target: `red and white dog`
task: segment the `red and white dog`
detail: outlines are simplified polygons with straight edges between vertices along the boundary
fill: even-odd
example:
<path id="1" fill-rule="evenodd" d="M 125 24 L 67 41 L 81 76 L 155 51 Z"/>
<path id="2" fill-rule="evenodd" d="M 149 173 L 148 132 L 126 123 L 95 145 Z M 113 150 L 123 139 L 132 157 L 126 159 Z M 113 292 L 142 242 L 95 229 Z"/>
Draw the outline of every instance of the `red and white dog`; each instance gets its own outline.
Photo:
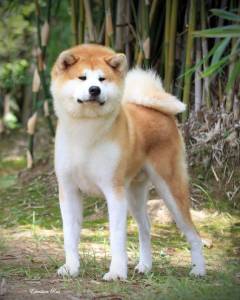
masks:
<path id="1" fill-rule="evenodd" d="M 51 89 L 58 121 L 55 150 L 55 166 L 59 187 L 59 196 L 63 225 L 66 262 L 58 271 L 59 275 L 78 276 L 80 265 L 78 249 L 82 219 L 82 198 L 79 191 L 89 194 L 105 196 L 108 206 L 110 227 L 111 261 L 109 272 L 104 275 L 104 280 L 127 279 L 126 225 L 128 208 L 136 220 L 139 231 L 140 253 L 139 262 L 135 269 L 142 273 L 149 271 L 152 265 L 150 234 L 150 226 L 146 209 L 146 204 L 148 197 L 148 185 L 151 181 L 159 194 L 164 200 L 180 230 L 184 233 L 191 247 L 192 265 L 191 275 L 205 275 L 205 266 L 202 250 L 202 242 L 192 222 L 189 210 L 189 200 L 188 177 L 183 139 L 177 127 L 174 115 L 185 110 L 185 105 L 173 96 L 165 92 L 162 86 L 160 78 L 153 72 L 140 69 L 133 69 L 127 73 L 127 62 L 125 56 L 103 46 L 84 44 L 62 52 L 53 67 Z"/>

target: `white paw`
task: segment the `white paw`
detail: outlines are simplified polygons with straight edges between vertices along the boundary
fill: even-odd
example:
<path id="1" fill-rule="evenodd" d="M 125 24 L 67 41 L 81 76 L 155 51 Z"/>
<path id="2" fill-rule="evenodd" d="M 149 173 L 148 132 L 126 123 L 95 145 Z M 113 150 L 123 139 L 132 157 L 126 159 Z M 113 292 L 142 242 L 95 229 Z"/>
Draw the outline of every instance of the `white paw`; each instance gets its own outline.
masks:
<path id="1" fill-rule="evenodd" d="M 135 268 L 135 269 L 138 273 L 142 274 L 146 273 L 150 271 L 152 267 L 153 266 L 149 265 L 139 262 Z"/>
<path id="2" fill-rule="evenodd" d="M 65 264 L 59 268 L 57 272 L 58 275 L 60 276 L 77 277 L 79 274 L 79 266 L 70 266 L 66 264 Z"/>
<path id="3" fill-rule="evenodd" d="M 126 280 L 127 278 L 127 273 L 115 272 L 110 271 L 103 276 L 103 280 L 107 281 L 118 280 L 118 279 L 121 280 Z"/>
<path id="4" fill-rule="evenodd" d="M 197 276 L 202 276 L 206 275 L 206 271 L 204 266 L 194 266 L 190 272 L 190 275 L 192 276 L 199 277 Z"/>

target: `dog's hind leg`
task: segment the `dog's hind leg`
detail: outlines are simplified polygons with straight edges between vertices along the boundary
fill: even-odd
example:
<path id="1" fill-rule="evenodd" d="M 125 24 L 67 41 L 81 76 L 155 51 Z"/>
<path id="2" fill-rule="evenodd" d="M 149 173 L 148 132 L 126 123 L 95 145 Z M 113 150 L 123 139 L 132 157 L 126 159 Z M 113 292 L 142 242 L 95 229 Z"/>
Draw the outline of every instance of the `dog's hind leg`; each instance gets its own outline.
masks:
<path id="1" fill-rule="evenodd" d="M 139 232 L 139 237 L 140 255 L 139 262 L 135 269 L 140 273 L 145 273 L 151 270 L 152 264 L 151 246 L 150 229 L 150 224 L 147 212 L 146 204 L 148 199 L 148 181 L 145 177 L 144 180 L 133 180 L 127 189 L 127 194 L 128 206 L 130 211 L 132 215 L 135 219 L 137 223 Z"/>
<path id="2" fill-rule="evenodd" d="M 165 176 L 165 178 L 162 176 L 161 171 L 156 164 L 154 165 L 152 164 L 147 167 L 148 174 L 152 182 L 155 186 L 158 193 L 163 199 L 168 208 L 172 215 L 178 227 L 184 234 L 191 247 L 192 269 L 190 275 L 201 276 L 205 275 L 205 264 L 203 255 L 202 250 L 202 242 L 200 237 L 196 230 L 191 218 L 189 206 L 189 202 L 188 181 L 184 165 L 177 164 L 172 172 L 171 176 Z"/>

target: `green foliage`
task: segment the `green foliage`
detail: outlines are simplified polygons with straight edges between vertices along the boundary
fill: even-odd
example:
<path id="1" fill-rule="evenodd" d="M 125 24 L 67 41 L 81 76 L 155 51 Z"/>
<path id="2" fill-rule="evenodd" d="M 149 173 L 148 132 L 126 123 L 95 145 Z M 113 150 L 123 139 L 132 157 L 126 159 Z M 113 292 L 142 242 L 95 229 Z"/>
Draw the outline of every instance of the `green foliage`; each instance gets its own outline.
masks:
<path id="1" fill-rule="evenodd" d="M 228 25 L 226 26 L 225 26 L 209 29 L 199 31 L 195 31 L 194 34 L 196 36 L 211 38 L 222 37 L 240 37 L 240 25 Z"/>
<path id="2" fill-rule="evenodd" d="M 32 36 L 35 29 L 34 28 L 31 21 L 31 17 L 34 11 L 34 4 L 27 1 L 21 5 L 16 2 L 18 1 L 4 1 L 1 3 L 0 10 L 0 58 L 7 60 L 14 59 L 19 56 L 19 54 L 27 50 L 28 52 L 30 44 L 25 42 L 33 37 Z"/>
<path id="3" fill-rule="evenodd" d="M 210 11 L 216 16 L 220 17 L 227 20 L 233 21 L 240 22 L 240 16 L 231 12 L 226 11 L 222 9 L 211 9 Z"/>
<path id="4" fill-rule="evenodd" d="M 13 89 L 15 86 L 23 84 L 28 83 L 27 77 L 26 73 L 29 65 L 26 59 L 17 59 L 15 61 L 3 64 L 0 69 L 0 88 L 7 91 Z"/>
<path id="5" fill-rule="evenodd" d="M 229 74 L 226 89 L 228 91 L 233 88 L 236 81 L 239 76 L 239 71 L 240 67 L 237 61 L 240 54 L 240 24 L 235 24 L 198 31 L 196 31 L 193 33 L 195 37 L 218 38 L 223 38 L 220 42 L 214 49 L 209 57 L 212 57 L 210 65 L 205 70 L 202 74 L 202 77 L 208 77 L 219 74 L 221 73 L 223 68 L 231 63 L 235 63 L 232 69 Z M 214 15 L 224 19 L 229 20 L 235 22 L 240 22 L 240 16 L 234 13 L 226 11 L 222 9 L 212 9 L 211 11 Z M 199 64 L 192 69 L 194 71 L 202 64 L 204 63 L 204 58 Z"/>
<path id="6" fill-rule="evenodd" d="M 18 118 L 21 114 L 20 108 L 23 107 L 23 102 L 24 100 L 21 94 L 19 86 L 20 87 L 29 85 L 29 78 L 28 69 L 32 60 L 32 47 L 34 39 L 34 35 L 35 29 L 32 21 L 34 17 L 34 3 L 26 0 L 21 1 L 1 1 L 0 10 L 0 90 L 2 97 L 6 94 L 10 94 L 11 98 L 10 107 L 11 110 L 5 114 L 4 119 L 5 125 L 9 128 L 16 128 L 19 124 L 16 115 L 16 111 L 19 110 Z M 0 103 L 3 108 L 4 105 Z"/>
<path id="7" fill-rule="evenodd" d="M 10 129 L 14 129 L 19 127 L 19 125 L 16 115 L 15 116 L 14 112 L 11 111 L 6 114 L 5 113 L 4 119 L 4 123 L 6 127 Z"/>

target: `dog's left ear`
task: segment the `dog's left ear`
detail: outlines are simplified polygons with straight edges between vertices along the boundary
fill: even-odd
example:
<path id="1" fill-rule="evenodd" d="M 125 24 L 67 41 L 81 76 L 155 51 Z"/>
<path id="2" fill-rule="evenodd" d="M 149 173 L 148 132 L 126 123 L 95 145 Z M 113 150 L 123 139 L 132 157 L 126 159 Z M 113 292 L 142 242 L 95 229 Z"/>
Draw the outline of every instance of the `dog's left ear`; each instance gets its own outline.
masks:
<path id="1" fill-rule="evenodd" d="M 110 57 L 106 58 L 105 59 L 106 63 L 114 69 L 124 74 L 126 73 L 127 69 L 127 60 L 125 55 L 121 53 L 119 54 L 115 54 Z"/>

